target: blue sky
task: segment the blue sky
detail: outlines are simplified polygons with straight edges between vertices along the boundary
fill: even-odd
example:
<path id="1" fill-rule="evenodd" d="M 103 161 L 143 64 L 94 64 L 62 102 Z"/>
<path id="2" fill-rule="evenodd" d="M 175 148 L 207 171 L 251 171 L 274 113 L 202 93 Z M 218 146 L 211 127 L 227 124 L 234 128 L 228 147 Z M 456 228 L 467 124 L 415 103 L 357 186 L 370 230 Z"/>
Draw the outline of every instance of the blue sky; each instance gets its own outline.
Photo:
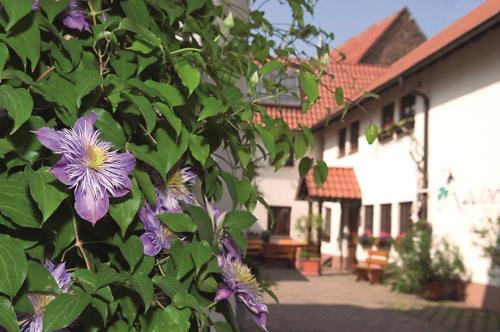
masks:
<path id="1" fill-rule="evenodd" d="M 336 38 L 331 46 L 336 46 L 363 31 L 374 23 L 392 14 L 406 5 L 427 37 L 431 37 L 468 12 L 483 2 L 482 0 L 318 0 L 314 17 L 308 17 L 308 21 L 313 23 L 323 29 L 334 33 Z M 262 8 L 265 12 L 266 16 L 273 24 L 285 25 L 290 23 L 290 12 L 285 10 L 285 6 L 280 5 L 278 0 L 269 0 Z M 304 48 L 310 53 L 315 51 L 304 46 L 298 45 Z M 255 5 L 261 4 L 264 0 L 258 0 Z"/>

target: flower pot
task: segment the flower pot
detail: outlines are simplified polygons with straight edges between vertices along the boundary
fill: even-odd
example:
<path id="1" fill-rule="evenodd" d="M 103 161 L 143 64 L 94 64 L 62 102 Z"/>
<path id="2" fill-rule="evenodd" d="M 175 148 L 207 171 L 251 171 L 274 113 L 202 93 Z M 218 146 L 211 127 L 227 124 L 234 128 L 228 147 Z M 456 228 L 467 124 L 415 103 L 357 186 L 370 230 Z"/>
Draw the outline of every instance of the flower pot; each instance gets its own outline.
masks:
<path id="1" fill-rule="evenodd" d="M 304 275 L 309 276 L 317 276 L 321 275 L 321 263 L 320 258 L 310 258 L 306 259 L 302 259 L 302 271 Z"/>
<path id="2" fill-rule="evenodd" d="M 445 295 L 445 283 L 441 281 L 430 281 L 425 284 L 424 289 L 424 296 L 426 299 L 436 301 L 444 299 Z"/>

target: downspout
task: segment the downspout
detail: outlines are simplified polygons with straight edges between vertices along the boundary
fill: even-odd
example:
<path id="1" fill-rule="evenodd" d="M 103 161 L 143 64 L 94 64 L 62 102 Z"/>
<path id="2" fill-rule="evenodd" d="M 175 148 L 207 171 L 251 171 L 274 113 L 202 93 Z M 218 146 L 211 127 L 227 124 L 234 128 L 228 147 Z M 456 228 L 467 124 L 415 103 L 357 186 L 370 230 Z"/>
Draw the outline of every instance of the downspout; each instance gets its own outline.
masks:
<path id="1" fill-rule="evenodd" d="M 429 97 L 425 94 L 419 91 L 412 91 L 412 93 L 423 98 L 424 102 L 424 126 L 423 159 L 423 186 L 422 190 L 419 195 L 421 204 L 419 214 L 419 219 L 428 222 L 427 218 L 428 216 L 428 177 L 428 161 L 429 139 L 429 117 L 430 101 Z"/>

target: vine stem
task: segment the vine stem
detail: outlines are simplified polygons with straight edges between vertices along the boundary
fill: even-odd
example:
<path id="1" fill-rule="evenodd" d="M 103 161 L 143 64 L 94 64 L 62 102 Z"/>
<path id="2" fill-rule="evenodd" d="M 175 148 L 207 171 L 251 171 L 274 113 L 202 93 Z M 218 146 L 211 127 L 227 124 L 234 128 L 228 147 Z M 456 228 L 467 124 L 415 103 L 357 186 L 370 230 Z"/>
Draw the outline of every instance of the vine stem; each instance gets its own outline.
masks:
<path id="1" fill-rule="evenodd" d="M 169 53 L 172 55 L 179 53 L 185 52 L 188 51 L 198 52 L 202 52 L 202 49 L 196 48 L 183 48 L 181 49 L 175 50 Z"/>
<path id="2" fill-rule="evenodd" d="M 90 261 L 84 248 L 83 247 L 83 242 L 81 242 L 78 231 L 78 228 L 76 223 L 76 219 L 73 214 L 72 220 L 73 218 L 73 222 L 75 234 L 75 242 L 74 246 L 76 246 L 79 250 L 80 251 L 85 262 L 86 266 L 89 271 L 92 271 L 92 269 Z"/>

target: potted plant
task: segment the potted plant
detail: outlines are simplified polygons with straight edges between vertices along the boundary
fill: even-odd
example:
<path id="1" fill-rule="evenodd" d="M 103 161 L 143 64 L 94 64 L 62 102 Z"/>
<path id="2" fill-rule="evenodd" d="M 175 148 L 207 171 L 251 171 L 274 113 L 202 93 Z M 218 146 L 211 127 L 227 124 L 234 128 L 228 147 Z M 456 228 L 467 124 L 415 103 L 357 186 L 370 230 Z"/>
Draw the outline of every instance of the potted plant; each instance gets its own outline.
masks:
<path id="1" fill-rule="evenodd" d="M 367 231 L 361 235 L 358 239 L 359 244 L 365 249 L 369 249 L 374 245 L 375 241 L 375 239 L 370 231 Z"/>
<path id="2" fill-rule="evenodd" d="M 424 289 L 424 297 L 431 300 L 462 300 L 464 296 L 464 281 L 466 272 L 462 257 L 458 247 L 450 244 L 445 238 L 438 245 L 432 254 L 431 275 L 425 284 Z"/>
<path id="3" fill-rule="evenodd" d="M 301 252 L 301 265 L 303 274 L 307 276 L 317 276 L 321 275 L 321 262 L 320 255 L 317 253 L 310 251 L 306 250 Z"/>
<path id="4" fill-rule="evenodd" d="M 384 250 L 388 250 L 394 241 L 390 234 L 386 232 L 381 232 L 379 235 L 377 242 L 377 247 L 380 249 Z"/>
<path id="5" fill-rule="evenodd" d="M 296 228 L 301 232 L 305 233 L 308 245 L 308 247 L 302 250 L 299 257 L 300 261 L 297 266 L 301 268 L 304 274 L 308 276 L 317 276 L 321 274 L 321 244 L 323 220 L 320 215 L 308 215 L 302 217 L 297 220 Z M 313 240 L 313 230 L 315 235 Z"/>

